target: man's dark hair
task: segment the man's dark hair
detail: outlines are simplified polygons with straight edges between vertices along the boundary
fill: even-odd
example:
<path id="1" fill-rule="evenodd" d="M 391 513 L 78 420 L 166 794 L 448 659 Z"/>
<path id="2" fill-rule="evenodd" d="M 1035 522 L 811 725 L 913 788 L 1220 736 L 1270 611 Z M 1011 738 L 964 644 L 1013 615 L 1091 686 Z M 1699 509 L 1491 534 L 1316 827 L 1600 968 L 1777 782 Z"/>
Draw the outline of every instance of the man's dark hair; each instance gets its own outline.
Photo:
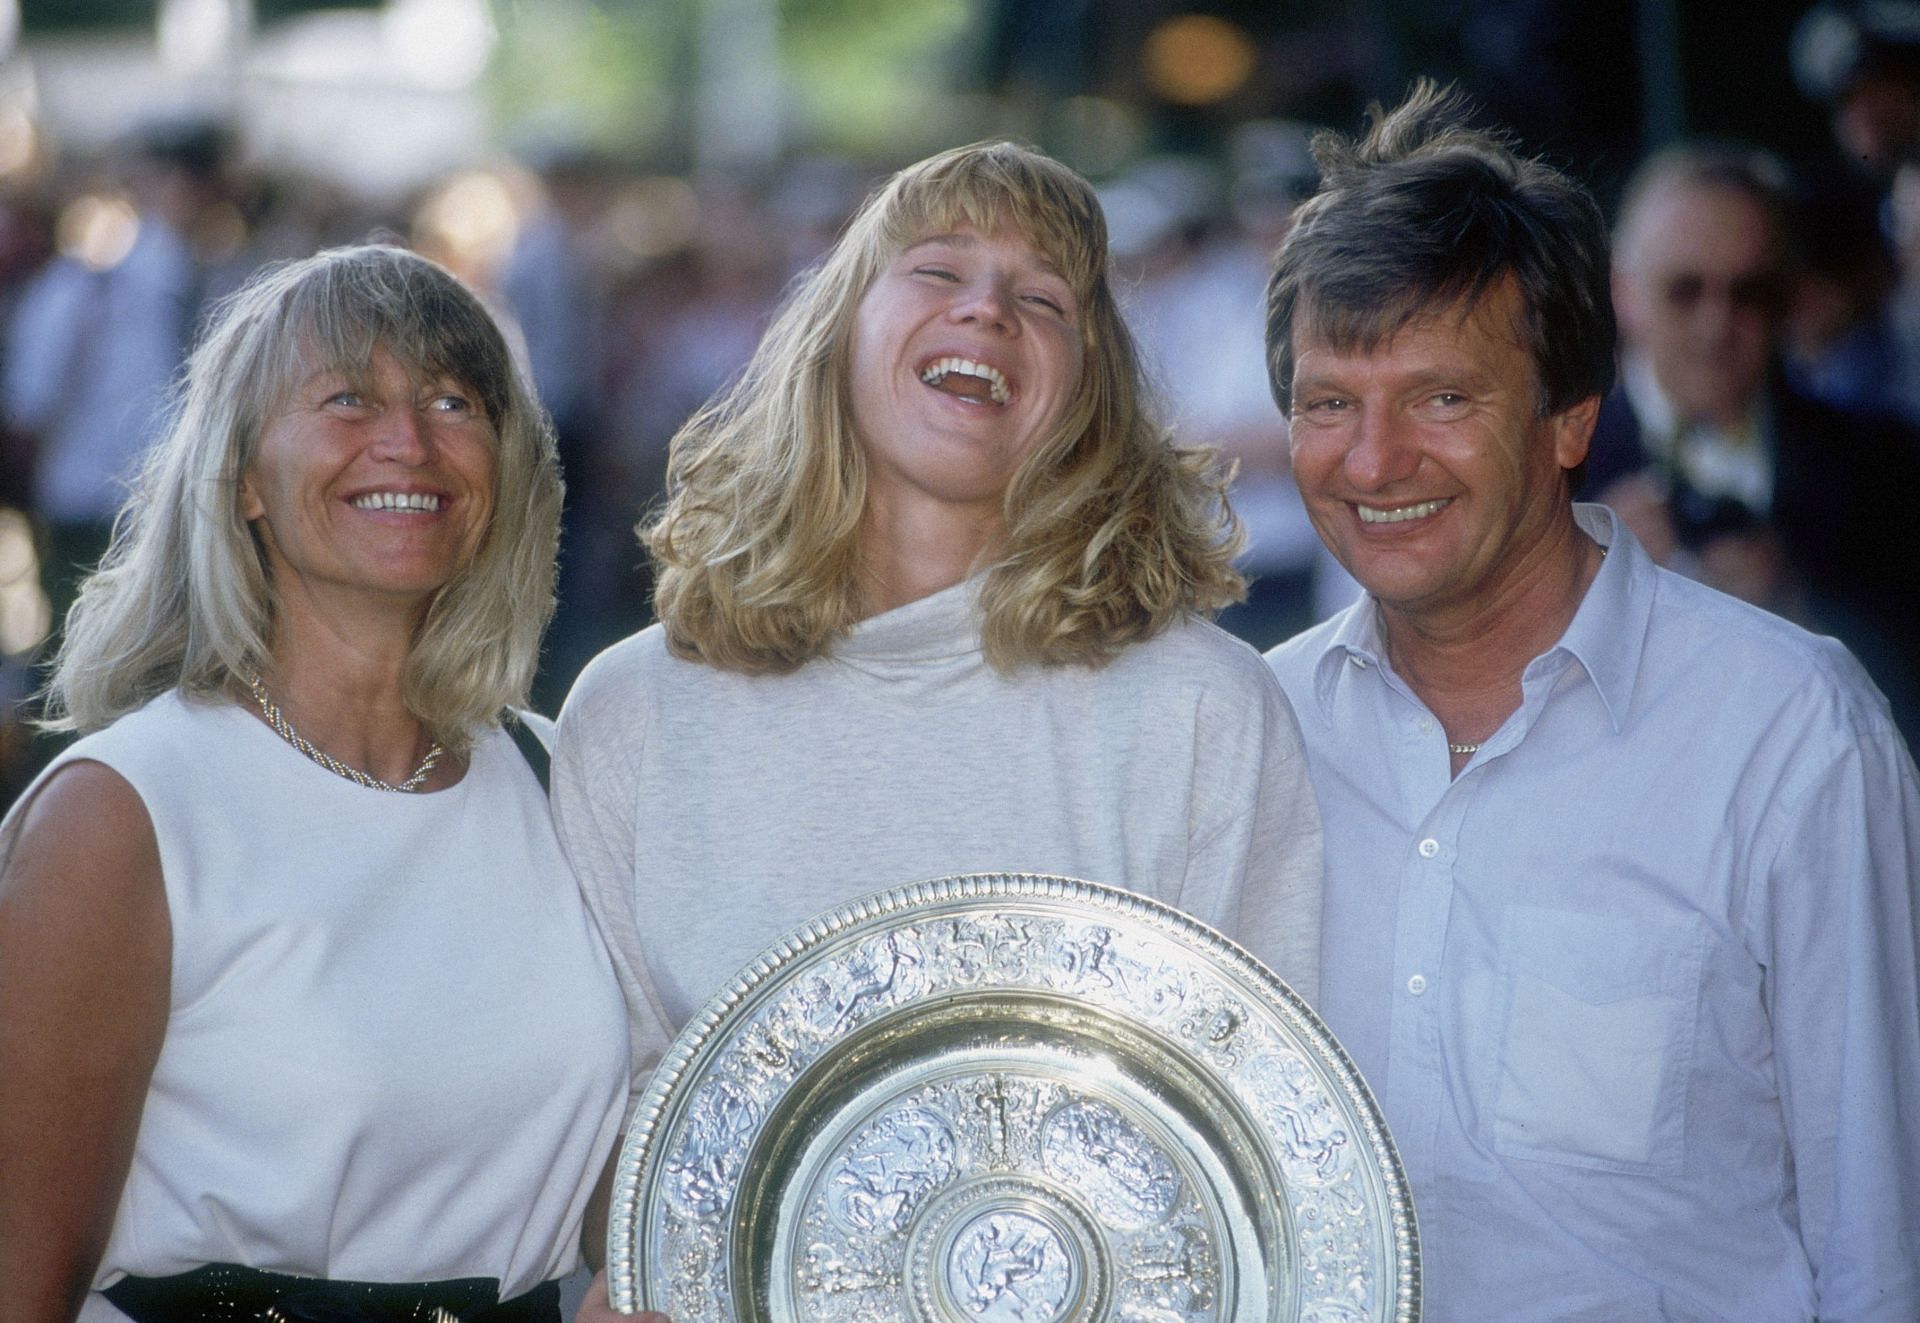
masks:
<path id="1" fill-rule="evenodd" d="M 1267 352 L 1272 391 L 1283 412 L 1290 410 L 1295 327 L 1304 316 L 1317 336 L 1341 351 L 1370 351 L 1422 315 L 1470 307 L 1512 275 L 1524 300 L 1521 333 L 1537 366 L 1543 417 L 1610 390 L 1615 376 L 1615 323 L 1610 294 L 1607 230 L 1599 208 L 1584 186 L 1541 161 L 1521 157 L 1504 133 L 1469 127 L 1467 102 L 1452 90 L 1422 79 L 1391 114 L 1373 106 L 1369 131 L 1357 142 L 1326 131 L 1315 136 L 1312 152 L 1323 176 L 1320 190 L 1304 204 L 1278 254 L 1268 289 Z"/>

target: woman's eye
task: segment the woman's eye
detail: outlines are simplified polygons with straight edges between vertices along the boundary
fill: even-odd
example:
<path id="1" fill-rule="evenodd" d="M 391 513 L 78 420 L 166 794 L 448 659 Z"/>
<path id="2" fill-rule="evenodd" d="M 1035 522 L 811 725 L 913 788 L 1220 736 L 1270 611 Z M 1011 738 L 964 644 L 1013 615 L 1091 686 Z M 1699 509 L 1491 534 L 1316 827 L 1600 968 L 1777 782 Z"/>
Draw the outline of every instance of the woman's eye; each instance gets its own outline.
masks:
<path id="1" fill-rule="evenodd" d="M 914 269 L 914 275 L 926 276 L 949 282 L 957 282 L 958 278 L 956 273 L 943 267 L 927 266 L 921 266 Z"/>
<path id="2" fill-rule="evenodd" d="M 1026 296 L 1028 302 L 1042 306 L 1063 317 L 1066 315 L 1065 308 L 1062 302 L 1050 296 L 1039 294 L 1031 294 Z"/>
<path id="3" fill-rule="evenodd" d="M 361 407 L 365 402 L 364 398 L 360 393 L 350 390 L 337 391 L 328 397 L 324 403 L 345 408 L 354 408 Z"/>

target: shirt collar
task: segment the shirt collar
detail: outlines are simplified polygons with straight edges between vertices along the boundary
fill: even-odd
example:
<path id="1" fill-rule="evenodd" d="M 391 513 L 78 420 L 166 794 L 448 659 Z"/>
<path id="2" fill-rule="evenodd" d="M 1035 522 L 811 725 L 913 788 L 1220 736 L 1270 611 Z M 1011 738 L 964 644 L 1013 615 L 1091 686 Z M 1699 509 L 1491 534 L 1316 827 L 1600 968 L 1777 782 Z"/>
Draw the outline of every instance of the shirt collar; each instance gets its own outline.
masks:
<path id="1" fill-rule="evenodd" d="M 1320 628 L 1326 631 L 1325 643 L 1314 667 L 1314 689 L 1317 701 L 1330 716 L 1336 683 L 1344 669 L 1372 670 L 1380 668 L 1385 651 L 1376 598 L 1366 593 Z"/>
<path id="2" fill-rule="evenodd" d="M 1616 732 L 1622 728 L 1632 700 L 1652 608 L 1657 570 L 1643 548 L 1607 506 L 1577 502 L 1572 509 L 1578 526 L 1608 552 L 1566 631 L 1554 647 L 1528 665 L 1530 671 L 1558 651 L 1568 654 L 1582 666 L 1600 696 Z M 1375 671 L 1381 667 L 1385 651 L 1377 602 L 1369 593 L 1324 625 L 1325 638 L 1314 666 L 1314 694 L 1325 715 L 1331 716 L 1335 689 L 1344 671 Z"/>
<path id="3" fill-rule="evenodd" d="M 1583 667 L 1605 705 L 1616 734 L 1624 727 L 1638 676 L 1651 615 L 1657 571 L 1649 556 L 1610 508 L 1600 504 L 1576 503 L 1573 508 L 1576 524 L 1607 552 L 1575 615 L 1556 647 L 1571 654 Z"/>

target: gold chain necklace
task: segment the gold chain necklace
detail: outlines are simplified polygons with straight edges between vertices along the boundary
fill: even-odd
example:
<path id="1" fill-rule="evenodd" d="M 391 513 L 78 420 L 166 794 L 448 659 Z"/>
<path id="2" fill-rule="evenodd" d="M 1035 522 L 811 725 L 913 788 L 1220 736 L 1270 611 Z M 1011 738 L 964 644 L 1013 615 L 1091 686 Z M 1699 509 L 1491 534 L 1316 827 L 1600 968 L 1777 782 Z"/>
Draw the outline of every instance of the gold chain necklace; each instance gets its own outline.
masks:
<path id="1" fill-rule="evenodd" d="M 252 677 L 246 682 L 269 727 L 297 751 L 331 772 L 366 788 L 398 793 L 414 793 L 444 755 L 443 745 L 436 741 L 432 743 L 422 761 L 409 777 L 397 784 L 388 783 L 341 762 L 318 748 L 299 734 L 272 700 L 258 677 Z"/>
<path id="2" fill-rule="evenodd" d="M 1481 742 L 1449 742 L 1447 746 L 1450 754 L 1458 756 L 1471 756 L 1477 753 L 1481 747 Z M 1390 640 L 1384 647 L 1389 663 L 1393 660 Z M 1610 548 L 1605 545 L 1599 545 L 1600 556 L 1604 561 Z"/>

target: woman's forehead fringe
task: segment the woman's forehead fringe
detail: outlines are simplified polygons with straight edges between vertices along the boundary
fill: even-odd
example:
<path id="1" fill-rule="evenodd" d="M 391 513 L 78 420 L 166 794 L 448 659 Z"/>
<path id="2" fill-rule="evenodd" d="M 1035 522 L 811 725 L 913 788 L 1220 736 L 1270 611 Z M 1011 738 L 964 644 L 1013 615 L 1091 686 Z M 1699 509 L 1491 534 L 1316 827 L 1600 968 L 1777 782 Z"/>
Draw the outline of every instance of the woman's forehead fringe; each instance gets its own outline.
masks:
<path id="1" fill-rule="evenodd" d="M 1009 223 L 1070 282 L 1090 288 L 1100 277 L 1105 257 L 1102 230 L 1094 228 L 1060 197 L 1023 198 L 1000 187 L 982 187 L 979 180 L 969 180 L 967 188 L 947 180 L 942 188 L 925 187 L 890 199 L 881 218 L 880 235 L 893 254 L 932 234 L 946 232 L 964 223 L 986 232 Z"/>

